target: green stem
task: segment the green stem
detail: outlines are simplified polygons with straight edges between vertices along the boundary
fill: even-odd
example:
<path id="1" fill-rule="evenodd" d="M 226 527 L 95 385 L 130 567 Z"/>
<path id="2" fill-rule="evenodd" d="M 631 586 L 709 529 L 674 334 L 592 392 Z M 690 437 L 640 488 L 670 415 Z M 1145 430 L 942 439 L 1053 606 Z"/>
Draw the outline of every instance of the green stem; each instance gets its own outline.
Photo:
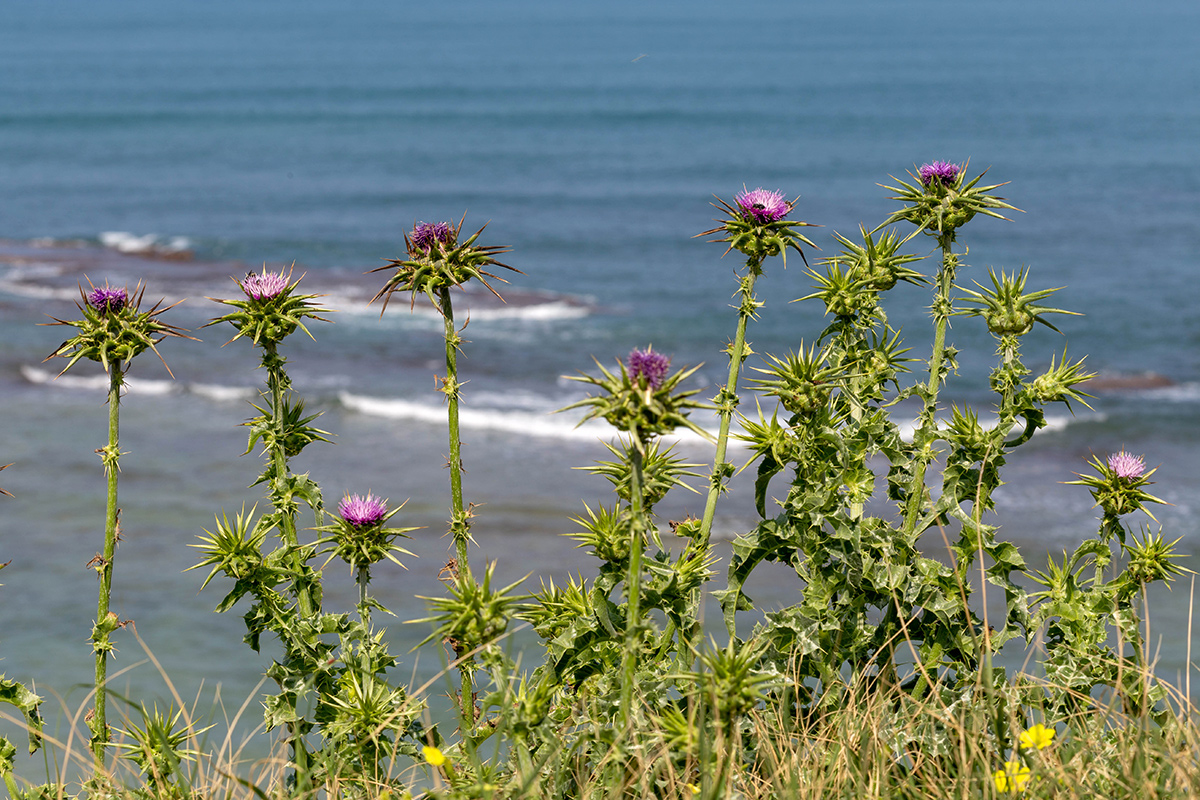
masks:
<path id="1" fill-rule="evenodd" d="M 368 603 L 368 590 L 370 579 L 369 570 L 369 566 L 360 566 L 356 573 L 356 581 L 359 591 L 359 596 L 358 611 L 365 630 L 369 630 L 370 626 L 370 607 Z"/>
<path id="2" fill-rule="evenodd" d="M 103 452 L 107 481 L 106 517 L 104 550 L 97 568 L 100 581 L 95 628 L 93 632 L 93 648 L 96 656 L 95 671 L 95 701 L 92 725 L 93 735 L 91 741 L 96 768 L 98 772 L 104 768 L 104 752 L 109 740 L 106 710 L 107 657 L 111 650 L 110 635 L 113 625 L 109 618 L 113 567 L 118 534 L 118 516 L 119 404 L 124 372 L 119 365 L 113 364 L 110 369 L 108 445 Z"/>
<path id="3" fill-rule="evenodd" d="M 741 281 L 739 313 L 734 340 L 729 348 L 730 362 L 727 382 L 714 400 L 718 408 L 720 423 L 709 490 L 696 544 L 700 550 L 707 552 L 710 546 L 711 532 L 718 497 L 726 488 L 725 482 L 733 473 L 733 465 L 725 461 L 731 422 L 739 402 L 737 392 L 741 366 L 747 355 L 745 336 L 748 323 L 760 305 L 753 293 L 756 280 L 761 273 L 761 257 L 747 260 L 748 273 Z M 702 635 L 702 621 L 698 615 L 687 634 L 685 643 L 681 635 L 680 653 L 684 666 L 690 668 L 693 661 L 693 652 Z"/>
<path id="4" fill-rule="evenodd" d="M 630 550 L 628 571 L 626 579 L 627 607 L 626 628 L 620 703 L 621 727 L 625 727 L 631 719 L 633 694 L 640 642 L 641 617 L 640 604 L 640 584 L 644 543 L 643 499 L 643 465 L 642 442 L 631 441 L 629 452 L 631 464 L 630 505 Z"/>
<path id="5" fill-rule="evenodd" d="M 279 356 L 274 342 L 264 343 L 263 364 L 268 374 L 268 387 L 271 397 L 272 420 L 276 430 L 270 457 L 273 465 L 272 500 L 280 516 L 279 530 L 282 543 L 291 553 L 288 565 L 293 575 L 292 587 L 301 618 L 310 620 L 318 613 L 305 572 L 305 561 L 300 553 L 296 524 L 296 504 L 287 494 L 287 477 L 290 471 L 285 445 L 286 403 L 286 388 L 288 381 L 283 369 L 284 359 Z M 288 738 L 293 752 L 298 790 L 302 793 L 308 791 L 311 787 L 308 753 L 303 737 L 295 726 L 290 724 L 288 728 Z M 284 640 L 285 650 L 292 651 L 297 642 Z M 283 639 L 287 634 L 281 629 L 280 635 Z M 292 710 L 297 711 L 293 700 Z"/>
<path id="6" fill-rule="evenodd" d="M 752 259 L 748 261 L 749 273 L 741 282 L 741 300 L 735 338 L 730 349 L 730 365 L 727 383 L 715 399 L 720 417 L 720 425 L 708 495 L 698 537 L 699 546 L 707 551 L 718 496 L 724 491 L 725 483 L 732 466 L 725 461 L 730 425 L 739 402 L 737 392 L 740 369 L 746 355 L 745 335 L 748 323 L 759 304 L 754 297 L 753 292 L 756 279 L 760 273 L 761 259 Z"/>
<path id="7" fill-rule="evenodd" d="M 455 327 L 452 304 L 449 288 L 443 287 L 441 291 L 440 302 L 444 323 L 445 355 L 447 374 L 442 390 L 446 394 L 448 402 L 449 454 L 452 512 L 451 532 L 454 540 L 459 570 L 469 572 L 468 551 L 469 523 L 464 512 L 461 448 L 459 420 L 459 404 L 460 386 L 457 379 L 457 353 L 461 340 Z"/>
<path id="8" fill-rule="evenodd" d="M 472 580 L 469 565 L 468 543 L 470 538 L 469 517 L 464 508 L 462 481 L 462 466 L 459 418 L 459 405 L 460 385 L 457 378 L 457 353 L 461 340 L 455 327 L 451 297 L 449 287 L 441 287 L 439 301 L 444 323 L 446 374 L 442 389 L 448 401 L 449 457 L 448 465 L 450 472 L 452 514 L 450 532 L 454 542 L 458 573 L 466 580 Z M 475 725 L 474 690 L 472 676 L 474 661 L 469 657 L 460 664 L 460 733 L 466 741 Z"/>
<path id="9" fill-rule="evenodd" d="M 264 345 L 265 355 L 263 360 L 268 372 L 268 384 L 271 395 L 272 417 L 276 430 L 275 442 L 271 452 L 273 468 L 273 493 L 277 511 L 281 513 L 280 534 L 285 546 L 292 551 L 291 566 L 294 575 L 293 586 L 301 615 L 308 618 L 317 612 L 308 584 L 303 575 L 304 563 L 298 551 L 299 546 L 296 522 L 297 511 L 295 502 L 287 494 L 287 477 L 290 472 L 285 446 L 286 396 L 287 378 L 282 368 L 284 361 L 277 353 L 275 346 L 271 343 Z"/>
<path id="10" fill-rule="evenodd" d="M 935 336 L 932 354 L 929 363 L 929 378 L 925 394 L 925 406 L 921 415 L 921 424 L 914 435 L 915 465 L 906 510 L 904 532 L 910 534 L 914 533 L 924 503 L 926 470 L 932 457 L 932 444 L 936 437 L 936 421 L 937 401 L 941 383 L 941 374 L 944 357 L 946 332 L 952 309 L 950 293 L 955 275 L 957 260 L 951 252 L 951 240 L 947 237 L 940 240 L 942 251 L 942 265 L 938 275 L 938 293 L 933 305 L 935 324 Z"/>

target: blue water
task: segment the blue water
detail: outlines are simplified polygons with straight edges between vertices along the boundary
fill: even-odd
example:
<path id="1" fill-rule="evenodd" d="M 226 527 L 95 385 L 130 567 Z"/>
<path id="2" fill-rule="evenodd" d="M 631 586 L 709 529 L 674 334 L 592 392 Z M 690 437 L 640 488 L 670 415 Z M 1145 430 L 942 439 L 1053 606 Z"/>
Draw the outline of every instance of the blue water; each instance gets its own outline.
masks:
<path id="1" fill-rule="evenodd" d="M 569 469 L 604 455 L 593 434 L 547 413 L 577 395 L 560 377 L 651 343 L 681 364 L 706 362 L 697 378 L 708 394 L 723 377 L 735 259 L 693 235 L 712 226 L 712 198 L 759 186 L 786 191 L 823 251 L 837 249 L 829 234 L 874 226 L 896 206 L 878 184 L 930 160 L 971 161 L 1020 210 L 1009 223 L 981 218 L 962 232 L 969 278 L 1029 265 L 1033 287 L 1065 286 L 1055 304 L 1085 313 L 1028 337 L 1029 363 L 1041 367 L 1064 350 L 1114 379 L 1162 385 L 1105 392 L 1014 458 L 1001 499 L 1003 533 L 1028 548 L 1032 562 L 1076 543 L 1095 523 L 1085 490 L 1062 486 L 1090 455 L 1126 447 L 1156 466 L 1164 532 L 1189 553 L 1200 550 L 1200 316 L 1196 287 L 1200 197 L 1200 8 L 1190 2 L 1056 4 L 913 2 L 786 3 L 294 2 L 2 4 L 0 12 L 0 389 L 7 418 L 0 435 L 3 519 L 0 643 L 4 672 L 80 701 L 90 668 L 85 646 L 96 590 L 83 565 L 98 547 L 103 481 L 93 449 L 103 443 L 104 400 L 95 380 L 49 382 L 40 361 L 63 337 L 34 323 L 69 314 L 79 280 L 149 281 L 148 297 L 188 298 L 171 316 L 193 330 L 218 311 L 204 296 L 229 296 L 230 277 L 262 263 L 295 264 L 338 311 L 312 342 L 289 344 L 294 377 L 339 443 L 301 459 L 331 496 L 369 489 L 409 503 L 407 524 L 428 525 L 413 547 L 423 559 L 379 578 L 381 598 L 404 618 L 419 616 L 445 555 L 445 444 L 433 382 L 442 348 L 438 321 L 397 300 L 382 319 L 364 304 L 382 280 L 362 273 L 402 253 L 404 232 L 417 220 L 465 219 L 468 229 L 489 223 L 481 241 L 512 246 L 508 307 L 469 296 L 467 498 L 483 503 L 475 534 L 504 575 L 558 575 L 592 566 L 561 537 L 581 503 L 606 500 L 605 483 Z M 243 647 L 238 615 L 212 616 L 219 590 L 200 588 L 189 545 L 217 512 L 256 501 L 254 455 L 241 458 L 247 391 L 260 380 L 250 349 L 209 328 L 202 343 L 166 342 L 174 383 L 151 356 L 138 360 L 123 411 L 122 501 L 127 539 L 118 556 L 115 601 L 180 685 L 194 693 L 201 676 L 244 698 L 266 662 Z M 811 290 L 799 258 L 784 270 L 772 263 L 761 285 L 767 305 L 750 335 L 758 352 L 784 353 L 823 328 L 819 305 L 785 303 Z M 949 399 L 985 406 L 992 343 L 976 321 L 959 320 L 950 337 L 965 352 Z M 1189 588 L 1154 599 L 1165 672 L 1184 669 Z M 894 291 L 888 311 L 921 355 L 928 352 L 925 294 L 906 287 Z M 194 260 L 176 262 L 116 253 L 106 232 L 185 240 Z M 727 538 L 755 522 L 744 484 L 718 512 L 718 530 Z M 786 603 L 796 588 L 780 575 L 754 595 L 766 603 Z M 698 512 L 701 502 L 682 494 L 663 513 Z M 706 447 L 682 443 L 692 461 L 712 459 Z M 133 664 L 141 648 L 127 635 L 121 657 Z M 424 633 L 396 626 L 397 641 L 415 643 Z M 331 598 L 353 596 L 340 572 Z"/>

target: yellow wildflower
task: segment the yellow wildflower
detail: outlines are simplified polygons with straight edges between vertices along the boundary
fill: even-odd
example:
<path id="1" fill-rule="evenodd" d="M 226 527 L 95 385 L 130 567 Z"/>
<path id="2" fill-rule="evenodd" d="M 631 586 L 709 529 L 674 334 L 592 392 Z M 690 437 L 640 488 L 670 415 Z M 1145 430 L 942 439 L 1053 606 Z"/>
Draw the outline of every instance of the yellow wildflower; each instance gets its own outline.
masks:
<path id="1" fill-rule="evenodd" d="M 1004 766 L 1004 770 L 1000 770 L 993 773 L 993 780 L 998 791 L 1016 793 L 1022 791 L 1031 778 L 1029 767 L 1021 765 L 1019 761 L 1007 761 Z"/>
<path id="2" fill-rule="evenodd" d="M 422 749 L 423 755 L 427 763 L 434 767 L 441 767 L 446 761 L 446 757 L 438 748 L 430 746 L 424 746 Z"/>
<path id="3" fill-rule="evenodd" d="M 1019 743 L 1022 748 L 1035 748 L 1039 750 L 1043 749 L 1051 745 L 1056 733 L 1054 729 L 1046 727 L 1040 723 L 1019 734 Z"/>

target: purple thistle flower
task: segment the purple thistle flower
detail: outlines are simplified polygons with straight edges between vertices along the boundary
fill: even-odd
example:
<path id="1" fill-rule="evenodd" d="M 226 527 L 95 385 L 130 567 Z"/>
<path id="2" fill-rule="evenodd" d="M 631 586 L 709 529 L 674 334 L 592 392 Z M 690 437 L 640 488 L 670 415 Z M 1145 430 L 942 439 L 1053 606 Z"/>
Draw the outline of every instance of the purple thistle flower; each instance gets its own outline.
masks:
<path id="1" fill-rule="evenodd" d="M 760 187 L 750 191 L 744 191 L 736 196 L 735 201 L 747 219 L 763 224 L 777 221 L 783 218 L 791 209 L 791 205 L 786 201 L 782 192 L 766 190 Z"/>
<path id="2" fill-rule="evenodd" d="M 378 498 L 369 493 L 365 497 L 360 495 L 348 495 L 339 502 L 338 513 L 346 522 L 355 527 L 366 527 L 375 525 L 382 521 L 388 512 L 386 501 Z"/>
<path id="3" fill-rule="evenodd" d="M 415 227 L 409 238 L 411 245 L 414 254 L 428 254 L 436 242 L 445 245 L 452 243 L 454 238 L 454 230 L 449 223 L 445 222 L 430 223 L 420 222 Z"/>
<path id="4" fill-rule="evenodd" d="M 1110 455 L 1107 460 L 1108 467 L 1117 477 L 1131 481 L 1142 476 L 1145 469 L 1144 457 L 1131 455 L 1122 449 L 1120 452 Z"/>
<path id="5" fill-rule="evenodd" d="M 627 362 L 628 371 L 631 379 L 635 382 L 644 377 L 650 389 L 657 389 L 667 375 L 671 361 L 669 357 L 655 352 L 649 348 L 645 351 L 634 349 L 630 352 Z"/>
<path id="6" fill-rule="evenodd" d="M 250 298 L 256 300 L 269 300 L 281 294 L 288 286 L 288 276 L 281 272 L 269 272 L 264 269 L 263 273 L 255 274 L 251 272 L 240 284 L 245 294 Z"/>
<path id="7" fill-rule="evenodd" d="M 126 289 L 110 287 L 106 284 L 102 287 L 95 287 L 86 297 L 87 303 L 94 309 L 101 313 L 118 312 L 128 304 L 128 295 Z"/>
<path id="8" fill-rule="evenodd" d="M 919 167 L 919 176 L 923 185 L 928 187 L 935 181 L 943 186 L 952 184 L 956 180 L 960 170 L 959 165 L 942 161 L 935 161 Z"/>

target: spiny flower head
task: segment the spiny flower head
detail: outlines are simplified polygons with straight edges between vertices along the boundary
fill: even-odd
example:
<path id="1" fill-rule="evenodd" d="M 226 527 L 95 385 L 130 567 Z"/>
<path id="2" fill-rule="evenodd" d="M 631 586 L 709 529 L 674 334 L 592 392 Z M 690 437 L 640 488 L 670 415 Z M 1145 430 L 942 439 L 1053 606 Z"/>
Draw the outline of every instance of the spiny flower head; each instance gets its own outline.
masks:
<path id="1" fill-rule="evenodd" d="M 1097 503 L 1103 510 L 1107 518 L 1116 518 L 1141 509 L 1154 520 L 1153 514 L 1145 507 L 1147 503 L 1167 504 L 1162 500 L 1148 493 L 1144 488 L 1153 482 L 1149 480 L 1157 468 L 1146 471 L 1143 457 L 1134 455 L 1122 450 L 1103 459 L 1095 455 L 1088 464 L 1099 474 L 1093 475 L 1079 474 L 1079 480 L 1067 482 L 1071 484 L 1087 486 Z M 1124 529 L 1118 525 L 1109 527 L 1124 541 Z"/>
<path id="2" fill-rule="evenodd" d="M 248 274 L 246 278 L 239 283 L 244 293 L 250 298 L 256 300 L 268 300 L 276 297 L 287 289 L 289 284 L 290 273 L 286 274 L 282 272 L 267 271 L 264 265 L 263 271 L 257 274 L 253 273 Z"/>
<path id="3" fill-rule="evenodd" d="M 627 367 L 631 379 L 636 382 L 644 381 L 650 389 L 657 389 L 668 374 L 671 361 L 670 357 L 655 352 L 650 348 L 641 350 L 634 348 L 628 356 Z"/>
<path id="4" fill-rule="evenodd" d="M 643 351 L 635 349 L 628 358 L 628 364 L 619 360 L 620 372 L 615 374 L 596 361 L 601 377 L 584 374 L 566 378 L 598 387 L 600 393 L 572 403 L 559 411 L 581 408 L 588 409 L 578 424 L 600 417 L 620 431 L 631 434 L 633 444 L 644 456 L 652 439 L 670 432 L 679 427 L 685 427 L 711 441 L 711 435 L 687 418 L 693 408 L 712 408 L 712 406 L 689 399 L 699 390 L 677 391 L 680 383 L 696 372 L 698 365 L 667 375 L 671 359 L 650 349 Z"/>
<path id="5" fill-rule="evenodd" d="M 795 201 L 788 202 L 781 192 L 760 188 L 753 190 L 745 189 L 736 195 L 732 204 L 718 198 L 713 205 L 725 213 L 726 218 L 719 221 L 718 227 L 703 232 L 697 236 L 718 235 L 713 241 L 728 243 L 728 250 L 737 250 L 748 257 L 748 266 L 755 275 L 761 274 L 762 260 L 777 255 L 783 256 L 786 265 L 786 250 L 790 248 L 801 254 L 802 259 L 808 262 L 800 248 L 801 242 L 818 250 L 813 242 L 797 232 L 795 228 L 811 226 L 810 223 L 785 219 L 794 207 Z"/>
<path id="6" fill-rule="evenodd" d="M 906 205 L 893 213 L 874 230 L 880 230 L 900 220 L 909 221 L 925 232 L 947 242 L 954 241 L 955 231 L 967 223 L 978 213 L 1001 219 L 1007 219 L 995 209 L 1017 209 L 990 192 L 1006 184 L 979 186 L 983 173 L 970 181 L 966 181 L 966 167 L 939 161 L 922 166 L 916 173 L 908 172 L 914 179 L 913 185 L 897 179 L 898 186 L 879 185 L 895 193 L 890 199 L 901 201 Z"/>
<path id="7" fill-rule="evenodd" d="M 364 527 L 376 525 L 387 516 L 387 502 L 369 493 L 364 496 L 356 494 L 346 496 L 339 502 L 338 513 L 347 523 L 357 527 Z"/>
<path id="8" fill-rule="evenodd" d="M 394 543 L 397 538 L 410 538 L 406 535 L 417 527 L 391 528 L 385 524 L 403 507 L 403 503 L 395 509 L 389 510 L 387 500 L 369 493 L 365 495 L 348 494 L 339 502 L 337 512 L 340 519 L 335 518 L 333 523 L 315 529 L 327 535 L 317 542 L 324 547 L 321 552 L 329 553 L 345 562 L 354 570 L 368 569 L 371 565 L 387 559 L 400 566 L 404 566 L 397 557 L 401 555 L 412 556 L 411 552 Z"/>
<path id="9" fill-rule="evenodd" d="M 396 270 L 371 302 L 383 298 L 385 311 L 392 294 L 397 291 L 411 292 L 414 304 L 417 294 L 424 294 L 439 313 L 445 314 L 442 304 L 451 287 L 460 287 L 472 280 L 478 280 L 499 299 L 499 294 L 487 279 L 504 281 L 485 267 L 498 266 L 519 273 L 517 269 L 498 261 L 496 256 L 510 251 L 506 246 L 476 245 L 483 227 L 464 240 L 460 239 L 465 215 L 456 226 L 445 222 L 431 223 L 417 223 L 412 231 L 404 235 L 408 258 L 390 260 L 388 264 L 371 271 Z"/>
<path id="10" fill-rule="evenodd" d="M 102 314 L 121 311 L 128 303 L 128 294 L 125 288 L 111 287 L 107 283 L 102 287 L 95 287 L 85 295 L 87 304 Z"/>
<path id="11" fill-rule="evenodd" d="M 141 311 L 140 306 L 145 287 L 140 282 L 132 292 L 108 286 L 96 287 L 90 283 L 87 291 L 80 286 L 81 299 L 75 303 L 85 318 L 75 321 L 66 321 L 56 318 L 49 325 L 63 325 L 75 328 L 78 332 L 46 358 L 63 357 L 69 359 L 64 373 L 83 357 L 98 362 L 107 372 L 113 364 L 123 372 L 129 367 L 127 362 L 148 348 L 158 354 L 156 345 L 167 337 L 193 338 L 185 335 L 180 328 L 164 322 L 157 317 L 175 305 L 163 307 L 162 300 L 147 311 Z"/>
<path id="12" fill-rule="evenodd" d="M 1108 456 L 1107 461 L 1108 466 L 1115 476 L 1130 481 L 1141 477 L 1145 471 L 1144 457 L 1132 455 L 1122 450 Z"/>
<path id="13" fill-rule="evenodd" d="M 927 187 L 936 182 L 941 185 L 949 185 L 954 182 L 962 168 L 958 164 L 942 161 L 935 161 L 921 166 L 919 170 L 919 177 L 923 185 Z"/>
<path id="14" fill-rule="evenodd" d="M 760 187 L 753 190 L 744 190 L 735 197 L 735 201 L 748 221 L 753 221 L 759 223 L 769 223 L 779 221 L 791 211 L 791 205 L 785 199 L 782 192 L 767 190 Z"/>
<path id="15" fill-rule="evenodd" d="M 228 321 L 238 330 L 232 341 L 245 336 L 260 347 L 273 347 L 299 328 L 313 338 L 303 321 L 305 317 L 325 321 L 319 314 L 329 311 L 312 303 L 319 295 L 296 294 L 302 276 L 293 280 L 294 265 L 286 270 L 272 271 L 264 267 L 260 273 L 250 273 L 243 279 L 233 279 L 247 299 L 230 299 L 208 298 L 236 309 L 211 321 L 205 327 Z"/>
<path id="16" fill-rule="evenodd" d="M 1025 293 L 1028 274 L 1028 267 L 1010 275 L 1002 271 L 998 274 L 994 269 L 989 272 L 992 285 L 990 289 L 975 281 L 981 292 L 963 288 L 964 302 L 979 307 L 966 309 L 960 313 L 984 318 L 991 333 L 996 337 L 1023 336 L 1032 330 L 1034 323 L 1039 323 L 1058 332 L 1056 327 L 1045 319 L 1044 315 L 1052 313 L 1074 315 L 1078 313 L 1041 305 L 1041 301 L 1059 289 L 1046 289 Z"/>
<path id="17" fill-rule="evenodd" d="M 455 229 L 447 222 L 428 223 L 420 222 L 414 226 L 414 230 L 408 237 L 410 254 L 416 257 L 428 254 L 435 244 L 446 246 L 451 245 L 455 238 Z"/>

